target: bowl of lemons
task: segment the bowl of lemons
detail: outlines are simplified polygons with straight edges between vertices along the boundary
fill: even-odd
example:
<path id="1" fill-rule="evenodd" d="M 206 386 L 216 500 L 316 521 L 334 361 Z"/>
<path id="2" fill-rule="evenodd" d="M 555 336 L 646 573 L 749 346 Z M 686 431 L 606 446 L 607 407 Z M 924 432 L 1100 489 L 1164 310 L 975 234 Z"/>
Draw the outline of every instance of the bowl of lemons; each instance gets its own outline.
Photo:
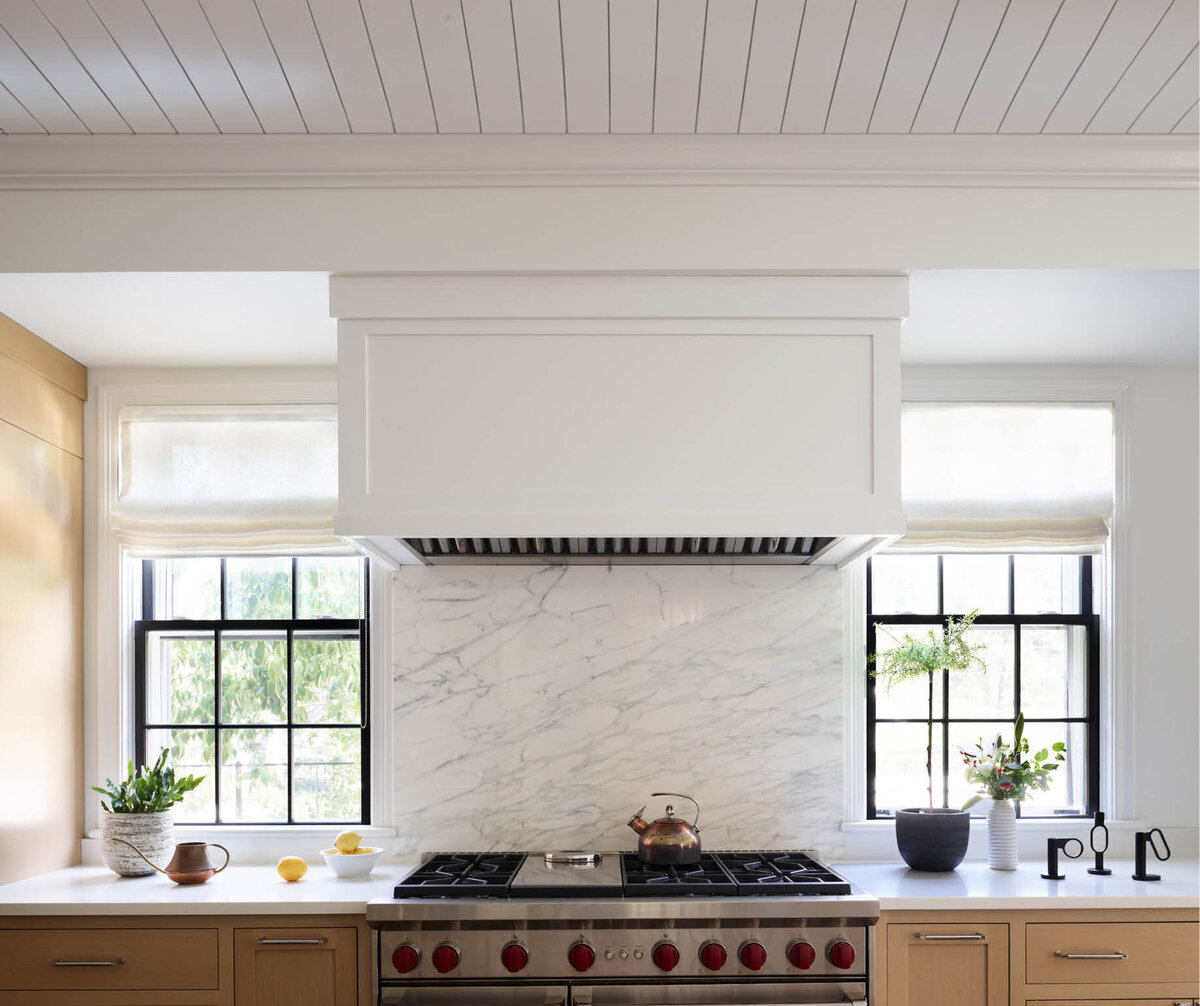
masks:
<path id="1" fill-rule="evenodd" d="M 341 879 L 363 878 L 369 875 L 382 856 L 383 849 L 361 846 L 361 836 L 351 830 L 338 835 L 332 848 L 321 850 L 321 854 L 332 871 Z"/>

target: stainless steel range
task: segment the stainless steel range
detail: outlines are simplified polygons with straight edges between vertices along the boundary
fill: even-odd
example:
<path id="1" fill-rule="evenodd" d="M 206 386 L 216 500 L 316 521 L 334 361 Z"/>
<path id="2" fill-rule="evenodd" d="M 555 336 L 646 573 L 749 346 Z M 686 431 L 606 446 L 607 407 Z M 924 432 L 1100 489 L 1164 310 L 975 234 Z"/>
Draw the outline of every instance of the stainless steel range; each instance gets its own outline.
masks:
<path id="1" fill-rule="evenodd" d="M 368 921 L 378 929 L 380 1003 L 428 1006 L 477 1003 L 489 1006 L 727 1006 L 731 1004 L 866 1004 L 878 901 L 855 890 L 839 876 L 802 852 L 706 852 L 697 865 L 647 867 L 632 853 L 445 854 L 433 857 L 395 886 L 394 900 L 369 904 Z"/>

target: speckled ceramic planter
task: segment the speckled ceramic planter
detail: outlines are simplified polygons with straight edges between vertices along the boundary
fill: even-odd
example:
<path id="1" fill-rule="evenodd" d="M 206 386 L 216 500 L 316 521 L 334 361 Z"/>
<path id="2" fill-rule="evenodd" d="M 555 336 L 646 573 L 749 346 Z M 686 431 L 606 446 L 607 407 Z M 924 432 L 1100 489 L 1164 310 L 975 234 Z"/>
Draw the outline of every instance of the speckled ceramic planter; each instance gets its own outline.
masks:
<path id="1" fill-rule="evenodd" d="M 113 840 L 119 838 L 134 845 L 152 862 L 161 866 L 167 863 L 174 849 L 173 814 L 170 810 L 152 814 L 112 814 L 101 811 L 101 838 L 100 851 L 102 860 L 107 867 L 119 875 L 130 877 L 151 874 L 155 871 L 128 846 Z"/>

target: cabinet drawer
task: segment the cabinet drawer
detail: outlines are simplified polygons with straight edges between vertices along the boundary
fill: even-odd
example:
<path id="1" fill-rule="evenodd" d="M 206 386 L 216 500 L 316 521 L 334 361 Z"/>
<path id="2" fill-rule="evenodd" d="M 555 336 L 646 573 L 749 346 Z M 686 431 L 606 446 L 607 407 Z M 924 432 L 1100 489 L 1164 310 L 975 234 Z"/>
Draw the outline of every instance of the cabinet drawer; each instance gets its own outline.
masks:
<path id="1" fill-rule="evenodd" d="M 1124 923 L 1040 923 L 1026 925 L 1026 979 L 1028 984 L 1083 983 L 1103 983 L 1110 984 L 1168 982 L 1194 982 L 1200 979 L 1200 926 L 1195 923 L 1128 922 Z M 1062 955 L 1109 955 L 1124 954 L 1124 958 L 1088 957 L 1069 958 Z"/>
<path id="2" fill-rule="evenodd" d="M 40 930 L 0 931 L 0 990 L 125 990 L 216 989 L 218 985 L 218 942 L 216 929 L 139 929 L 93 930 L 50 929 Z"/>
<path id="3" fill-rule="evenodd" d="M 1194 999 L 1189 999 L 1172 998 L 1134 999 L 1102 999 L 1042 1000 L 1026 1000 L 1025 1006 L 1194 1006 Z"/>

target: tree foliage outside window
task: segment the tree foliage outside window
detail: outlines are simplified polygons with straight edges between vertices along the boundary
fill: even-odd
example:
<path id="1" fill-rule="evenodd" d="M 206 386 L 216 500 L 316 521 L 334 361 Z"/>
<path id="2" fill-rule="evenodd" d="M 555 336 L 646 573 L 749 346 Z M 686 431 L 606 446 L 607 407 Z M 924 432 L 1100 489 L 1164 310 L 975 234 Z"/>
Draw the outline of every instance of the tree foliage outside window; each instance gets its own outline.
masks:
<path id="1" fill-rule="evenodd" d="M 139 757 L 143 759 L 170 745 L 179 771 L 206 775 L 206 782 L 179 807 L 177 820 L 232 823 L 363 822 L 367 814 L 367 735 L 364 660 L 366 634 L 366 560 L 344 557 L 230 557 L 151 560 L 143 563 L 143 610 L 150 616 L 136 623 Z"/>

